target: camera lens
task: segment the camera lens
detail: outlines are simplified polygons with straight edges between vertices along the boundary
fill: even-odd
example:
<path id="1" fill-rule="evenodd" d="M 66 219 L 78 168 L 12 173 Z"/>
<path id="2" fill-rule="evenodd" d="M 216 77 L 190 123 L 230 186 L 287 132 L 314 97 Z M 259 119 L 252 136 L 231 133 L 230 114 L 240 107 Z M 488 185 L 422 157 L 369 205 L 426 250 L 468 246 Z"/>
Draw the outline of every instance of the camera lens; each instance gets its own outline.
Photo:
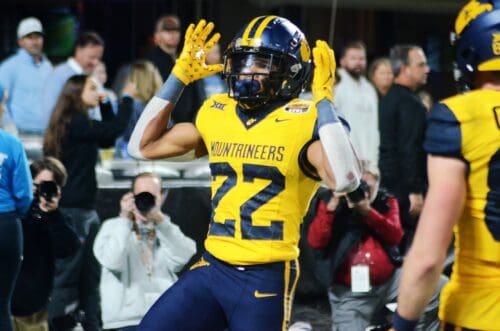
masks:
<path id="1" fill-rule="evenodd" d="M 38 188 L 40 196 L 44 198 L 48 201 L 52 200 L 52 198 L 56 196 L 58 191 L 58 189 L 57 184 L 53 181 L 43 181 L 39 184 Z"/>
<path id="2" fill-rule="evenodd" d="M 148 192 L 142 192 L 134 196 L 136 206 L 139 211 L 144 214 L 148 213 L 155 205 L 155 199 L 154 195 Z"/>

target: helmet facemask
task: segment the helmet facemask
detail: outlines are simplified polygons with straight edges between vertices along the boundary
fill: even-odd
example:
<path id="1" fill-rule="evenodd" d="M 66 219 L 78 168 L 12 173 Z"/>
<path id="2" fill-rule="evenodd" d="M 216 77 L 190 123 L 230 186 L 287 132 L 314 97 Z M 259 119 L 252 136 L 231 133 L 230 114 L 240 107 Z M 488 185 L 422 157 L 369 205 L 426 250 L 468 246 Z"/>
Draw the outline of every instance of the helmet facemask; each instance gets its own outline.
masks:
<path id="1" fill-rule="evenodd" d="M 226 55 L 225 57 L 223 74 L 227 81 L 229 96 L 237 100 L 239 105 L 244 109 L 249 109 L 258 108 L 270 101 L 274 100 L 278 97 L 280 86 L 284 76 L 282 73 L 282 61 L 281 57 L 270 53 L 242 51 Z"/>

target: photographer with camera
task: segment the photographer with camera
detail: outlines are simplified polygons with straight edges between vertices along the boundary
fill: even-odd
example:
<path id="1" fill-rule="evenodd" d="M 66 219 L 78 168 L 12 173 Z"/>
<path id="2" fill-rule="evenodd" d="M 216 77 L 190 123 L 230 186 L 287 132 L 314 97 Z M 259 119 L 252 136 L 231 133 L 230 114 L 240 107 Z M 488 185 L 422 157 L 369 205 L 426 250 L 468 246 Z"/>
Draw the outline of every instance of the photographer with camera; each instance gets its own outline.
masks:
<path id="1" fill-rule="evenodd" d="M 395 300 L 397 296 L 402 259 L 397 248 L 403 236 L 403 231 L 400 221 L 398 204 L 396 199 L 379 186 L 380 175 L 377 166 L 367 162 L 364 167 L 362 187 L 366 195 L 354 203 L 352 197 L 328 193 L 327 197 L 319 200 L 316 214 L 310 225 L 308 233 L 308 242 L 313 249 L 322 249 L 321 253 L 328 258 L 328 293 L 332 314 L 332 330 L 365 330 L 370 324 L 382 322 L 377 320 L 385 305 Z M 439 290 L 447 280 L 443 275 L 439 288 L 435 293 L 421 321 L 422 330 L 437 330 L 439 323 L 437 316 Z"/>
<path id="2" fill-rule="evenodd" d="M 67 222 L 58 207 L 61 196 L 61 188 L 66 182 L 67 174 L 63 164 L 57 159 L 49 157 L 35 161 L 29 166 L 33 180 L 33 192 L 34 198 L 29 211 L 22 221 L 22 227 L 24 239 L 24 257 L 15 287 L 12 299 L 12 305 L 13 323 L 16 331 L 31 330 L 48 330 L 47 306 L 53 285 L 55 259 L 68 257 L 74 254 L 80 246 L 79 238 Z"/>
<path id="3" fill-rule="evenodd" d="M 161 208 L 163 200 L 161 178 L 151 173 L 141 173 L 134 178 L 132 185 L 132 190 L 123 196 L 120 203 L 121 209 L 120 216 L 104 222 L 97 236 L 93 247 L 95 256 L 102 266 L 102 275 L 100 287 L 100 291 L 102 302 L 102 317 L 104 329 L 135 330 L 142 318 L 160 295 L 178 279 L 176 275 L 196 252 L 196 244 L 192 239 L 184 235 L 177 225 L 173 224 L 168 216 L 162 213 Z"/>

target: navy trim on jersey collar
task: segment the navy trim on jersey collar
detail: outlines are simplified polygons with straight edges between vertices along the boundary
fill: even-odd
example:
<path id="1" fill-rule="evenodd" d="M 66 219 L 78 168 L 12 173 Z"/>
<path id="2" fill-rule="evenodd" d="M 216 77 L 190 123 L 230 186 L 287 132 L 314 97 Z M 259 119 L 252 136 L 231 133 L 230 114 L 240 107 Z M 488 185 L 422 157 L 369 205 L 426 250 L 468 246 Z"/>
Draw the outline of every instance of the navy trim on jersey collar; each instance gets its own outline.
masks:
<path id="1" fill-rule="evenodd" d="M 252 110 L 244 110 L 237 104 L 236 111 L 237 115 L 247 130 L 254 126 L 262 120 L 269 114 L 275 110 L 285 105 L 290 100 L 283 101 L 277 101 L 269 103 L 258 109 Z"/>

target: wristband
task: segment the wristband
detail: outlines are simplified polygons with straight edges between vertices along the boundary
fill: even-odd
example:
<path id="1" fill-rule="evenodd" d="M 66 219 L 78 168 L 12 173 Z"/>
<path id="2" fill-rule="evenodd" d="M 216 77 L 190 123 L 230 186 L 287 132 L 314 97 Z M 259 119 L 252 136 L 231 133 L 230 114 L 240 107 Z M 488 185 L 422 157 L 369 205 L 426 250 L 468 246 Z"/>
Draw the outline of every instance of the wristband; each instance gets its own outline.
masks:
<path id="1" fill-rule="evenodd" d="M 418 320 L 409 320 L 404 318 L 400 316 L 397 310 L 396 311 L 393 320 L 393 326 L 396 331 L 413 331 L 415 328 L 418 322 Z"/>
<path id="2" fill-rule="evenodd" d="M 182 92 L 186 85 L 173 74 L 171 74 L 157 93 L 156 96 L 164 100 L 170 101 L 172 103 L 176 103 L 181 96 Z"/>
<path id="3" fill-rule="evenodd" d="M 324 125 L 332 123 L 336 123 L 340 121 L 338 116 L 337 116 L 335 107 L 334 107 L 332 102 L 326 98 L 324 98 L 316 104 L 316 107 L 318 111 L 318 126 L 320 127 Z"/>

